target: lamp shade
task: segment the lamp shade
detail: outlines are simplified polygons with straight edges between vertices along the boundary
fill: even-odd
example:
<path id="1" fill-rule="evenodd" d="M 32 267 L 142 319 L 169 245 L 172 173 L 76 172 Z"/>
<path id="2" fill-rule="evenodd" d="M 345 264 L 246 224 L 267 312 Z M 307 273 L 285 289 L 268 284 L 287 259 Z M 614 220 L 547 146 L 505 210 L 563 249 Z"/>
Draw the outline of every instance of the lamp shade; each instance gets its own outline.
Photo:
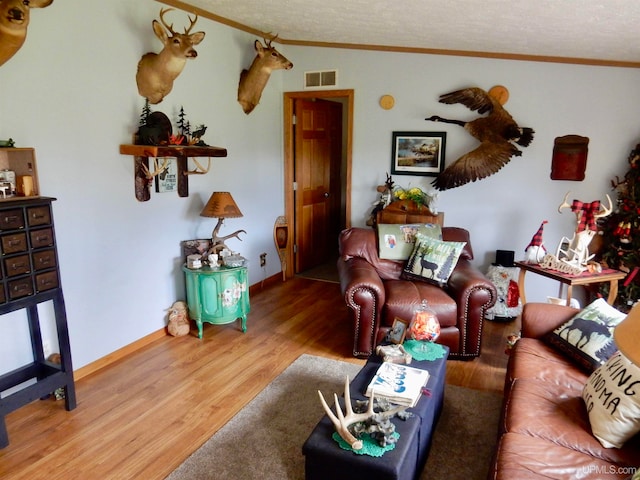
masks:
<path id="1" fill-rule="evenodd" d="M 200 216 L 208 217 L 227 218 L 242 217 L 243 215 L 229 192 L 213 192 L 210 198 L 200 214 Z"/>
<path id="2" fill-rule="evenodd" d="M 619 349 L 625 357 L 638 366 L 640 366 L 640 303 L 631 309 L 628 315 L 614 330 L 614 339 Z"/>

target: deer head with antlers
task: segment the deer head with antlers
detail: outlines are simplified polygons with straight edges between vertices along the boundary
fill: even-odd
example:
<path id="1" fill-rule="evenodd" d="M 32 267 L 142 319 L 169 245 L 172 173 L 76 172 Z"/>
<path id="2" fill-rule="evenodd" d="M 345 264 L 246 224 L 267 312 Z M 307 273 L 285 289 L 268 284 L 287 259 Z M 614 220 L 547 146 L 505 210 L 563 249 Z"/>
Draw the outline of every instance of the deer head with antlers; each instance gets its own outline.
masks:
<path id="1" fill-rule="evenodd" d="M 250 114 L 258 104 L 260 100 L 262 93 L 268 81 L 273 70 L 282 69 L 288 70 L 294 67 L 292 63 L 275 49 L 271 44 L 277 37 L 277 35 L 270 40 L 265 40 L 265 46 L 258 40 L 255 41 L 254 46 L 257 54 L 248 70 L 244 69 L 241 73 L 238 91 L 238 101 L 241 105 L 245 114 Z"/>
<path id="2" fill-rule="evenodd" d="M 164 21 L 164 15 L 174 9 L 168 8 L 160 10 L 160 20 L 162 24 L 155 19 L 152 24 L 154 33 L 162 42 L 164 46 L 163 50 L 158 54 L 150 52 L 143 55 L 138 64 L 136 79 L 139 94 L 147 99 L 152 104 L 158 104 L 172 90 L 173 82 L 182 71 L 188 59 L 197 58 L 197 52 L 193 47 L 199 44 L 204 38 L 205 32 L 190 33 L 198 18 L 197 14 L 193 19 L 189 16 L 190 26 L 184 29 L 184 33 L 176 33 L 173 29 L 173 24 L 169 25 Z"/>
<path id="3" fill-rule="evenodd" d="M 0 66 L 5 63 L 21 48 L 25 41 L 30 18 L 30 8 L 45 8 L 51 4 L 54 0 L 0 0 Z"/>

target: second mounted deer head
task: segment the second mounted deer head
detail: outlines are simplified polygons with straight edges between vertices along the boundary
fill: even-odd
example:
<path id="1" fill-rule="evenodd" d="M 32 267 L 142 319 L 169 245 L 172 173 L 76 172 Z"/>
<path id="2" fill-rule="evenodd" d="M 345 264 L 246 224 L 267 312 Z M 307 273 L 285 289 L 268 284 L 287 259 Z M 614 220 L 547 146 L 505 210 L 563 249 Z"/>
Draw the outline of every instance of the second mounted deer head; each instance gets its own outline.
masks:
<path id="1" fill-rule="evenodd" d="M 176 33 L 173 29 L 173 24 L 169 25 L 164 21 L 164 15 L 173 9 L 169 8 L 160 10 L 160 20 L 162 24 L 155 19 L 152 24 L 154 33 L 162 42 L 164 46 L 163 50 L 158 54 L 150 52 L 143 55 L 138 64 L 136 78 L 139 94 L 145 98 L 152 104 L 158 104 L 172 90 L 173 82 L 182 71 L 188 59 L 197 57 L 197 52 L 193 47 L 198 44 L 204 39 L 205 33 L 201 32 L 190 33 L 198 18 L 197 14 L 193 19 L 189 16 L 190 26 L 184 29 L 184 33 Z"/>
<path id="2" fill-rule="evenodd" d="M 27 29 L 30 19 L 30 8 L 45 8 L 51 4 L 54 0 L 0 0 L 0 66 L 13 57 L 26 41 Z"/>
<path id="3" fill-rule="evenodd" d="M 273 70 L 282 69 L 288 70 L 293 68 L 293 63 L 277 51 L 271 44 L 277 37 L 277 36 L 270 40 L 265 40 L 265 46 L 258 40 L 255 41 L 254 46 L 257 54 L 248 70 L 244 69 L 241 73 L 238 89 L 238 101 L 241 105 L 245 114 L 250 114 L 258 104 L 262 93 L 268 81 Z"/>

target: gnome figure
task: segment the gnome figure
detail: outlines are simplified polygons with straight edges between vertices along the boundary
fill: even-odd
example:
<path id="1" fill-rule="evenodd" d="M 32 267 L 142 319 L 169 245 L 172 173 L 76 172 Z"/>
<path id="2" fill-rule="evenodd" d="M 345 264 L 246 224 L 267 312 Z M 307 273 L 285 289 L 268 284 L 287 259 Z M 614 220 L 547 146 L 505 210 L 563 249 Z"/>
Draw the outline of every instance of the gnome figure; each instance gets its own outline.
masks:
<path id="1" fill-rule="evenodd" d="M 525 258 L 523 262 L 533 264 L 539 264 L 543 259 L 546 254 L 546 249 L 543 244 L 543 230 L 544 224 L 548 223 L 545 219 L 541 224 L 539 228 L 532 238 L 525 250 Z"/>

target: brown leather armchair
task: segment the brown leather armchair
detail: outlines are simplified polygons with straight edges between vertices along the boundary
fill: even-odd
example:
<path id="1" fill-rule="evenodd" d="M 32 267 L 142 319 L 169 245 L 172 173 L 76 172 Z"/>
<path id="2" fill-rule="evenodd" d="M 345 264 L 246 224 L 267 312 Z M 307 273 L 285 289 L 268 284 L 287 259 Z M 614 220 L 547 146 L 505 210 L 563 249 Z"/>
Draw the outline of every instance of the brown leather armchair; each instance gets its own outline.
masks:
<path id="1" fill-rule="evenodd" d="M 353 355 L 359 357 L 371 355 L 378 344 L 384 340 L 396 317 L 409 320 L 423 299 L 427 299 L 429 305 L 435 312 L 441 325 L 441 334 L 437 342 L 449 346 L 451 359 L 471 359 L 480 355 L 483 320 L 486 310 L 495 304 L 497 297 L 495 286 L 472 264 L 473 254 L 467 229 L 454 227 L 442 227 L 443 240 L 467 242 L 447 284 L 441 287 L 425 282 L 400 279 L 405 262 L 380 259 L 378 255 L 377 233 L 371 228 L 350 228 L 342 231 L 339 237 L 340 258 L 337 263 L 342 293 L 353 318 L 354 332 Z"/>

